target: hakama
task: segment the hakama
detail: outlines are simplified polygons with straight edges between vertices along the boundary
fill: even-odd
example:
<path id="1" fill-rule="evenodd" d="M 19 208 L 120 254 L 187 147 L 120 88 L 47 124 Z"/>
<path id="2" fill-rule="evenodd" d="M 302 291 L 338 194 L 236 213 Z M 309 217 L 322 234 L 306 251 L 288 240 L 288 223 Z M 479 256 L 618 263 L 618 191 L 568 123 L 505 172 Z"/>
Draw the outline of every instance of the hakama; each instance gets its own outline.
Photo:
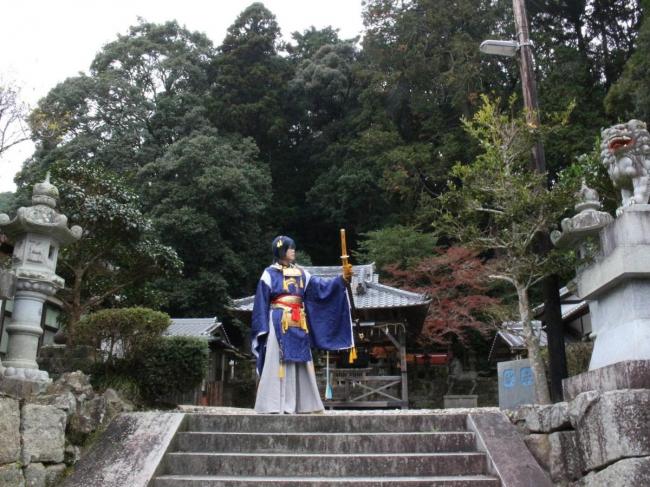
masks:
<path id="1" fill-rule="evenodd" d="M 256 398 L 255 409 L 256 413 L 306 413 L 323 411 L 324 407 L 319 392 L 312 361 L 304 363 L 298 362 L 285 362 L 284 378 L 280 378 L 280 351 L 277 339 L 275 335 L 274 327 L 271 326 L 268 339 L 265 364 L 261 375 Z"/>

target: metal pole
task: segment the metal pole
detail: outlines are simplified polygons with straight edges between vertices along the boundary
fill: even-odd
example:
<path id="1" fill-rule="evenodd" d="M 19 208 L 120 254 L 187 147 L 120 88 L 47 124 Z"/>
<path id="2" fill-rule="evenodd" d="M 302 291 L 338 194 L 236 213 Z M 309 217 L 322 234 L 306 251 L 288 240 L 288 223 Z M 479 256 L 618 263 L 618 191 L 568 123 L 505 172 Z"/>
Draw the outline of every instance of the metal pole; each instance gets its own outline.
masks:
<path id="1" fill-rule="evenodd" d="M 551 388 L 550 389 L 552 400 L 556 402 L 562 400 L 562 380 L 568 376 L 567 371 L 560 298 L 559 293 L 559 277 L 554 274 L 545 278 L 542 284 L 544 300 L 544 315 L 548 344 Z M 527 122 L 534 127 L 539 127 L 539 110 L 533 66 L 532 51 L 530 43 L 529 28 L 524 0 L 513 0 L 513 8 L 518 42 L 520 46 L 520 56 L 519 60 L 524 106 L 527 112 Z M 541 140 L 536 142 L 533 151 L 534 166 L 536 171 L 542 173 L 546 171 L 546 164 L 543 144 Z M 545 253 L 549 252 L 552 247 L 548 233 L 543 238 L 540 252 Z"/>

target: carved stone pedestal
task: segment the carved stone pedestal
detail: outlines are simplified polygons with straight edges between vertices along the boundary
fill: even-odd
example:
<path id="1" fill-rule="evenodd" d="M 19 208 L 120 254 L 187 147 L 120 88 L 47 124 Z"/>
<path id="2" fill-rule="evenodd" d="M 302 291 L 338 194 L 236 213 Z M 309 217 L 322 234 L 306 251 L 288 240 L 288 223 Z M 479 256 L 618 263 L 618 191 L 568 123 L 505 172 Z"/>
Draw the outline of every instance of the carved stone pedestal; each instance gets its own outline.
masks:
<path id="1" fill-rule="evenodd" d="M 600 241 L 601 253 L 593 263 L 579 272 L 577 278 L 579 296 L 589 302 L 593 335 L 595 339 L 594 349 L 590 364 L 590 370 L 627 360 L 650 360 L 650 276 L 650 205 L 638 204 L 623 209 L 620 216 L 600 232 Z"/>

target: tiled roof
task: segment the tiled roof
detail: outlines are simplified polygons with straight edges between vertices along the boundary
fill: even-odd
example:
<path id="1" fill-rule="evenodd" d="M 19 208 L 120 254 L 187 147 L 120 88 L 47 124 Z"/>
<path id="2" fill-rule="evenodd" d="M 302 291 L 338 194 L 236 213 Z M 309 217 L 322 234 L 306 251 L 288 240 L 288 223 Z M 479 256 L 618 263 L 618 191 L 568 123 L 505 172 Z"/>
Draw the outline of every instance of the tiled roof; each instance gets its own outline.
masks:
<path id="1" fill-rule="evenodd" d="M 588 313 L 588 303 L 575 295 L 567 286 L 560 288 L 559 292 L 561 301 L 561 309 L 562 319 L 567 322 L 576 317 Z M 535 317 L 541 317 L 544 312 L 544 305 L 543 303 L 533 308 L 533 313 Z"/>
<path id="2" fill-rule="evenodd" d="M 180 336 L 204 338 L 207 339 L 216 338 L 214 333 L 221 325 L 215 316 L 210 318 L 172 318 L 171 321 L 172 322 L 168 329 L 162 334 L 166 336 Z"/>
<path id="3" fill-rule="evenodd" d="M 430 299 L 425 295 L 406 291 L 378 283 L 378 276 L 374 270 L 374 264 L 354 266 L 351 287 L 356 307 L 362 310 L 388 308 L 396 308 L 428 305 Z M 307 266 L 303 268 L 313 275 L 323 277 L 333 277 L 341 274 L 341 266 Z M 254 295 L 244 298 L 234 300 L 234 309 L 238 311 L 252 311 L 254 300 Z"/>
<path id="4" fill-rule="evenodd" d="M 523 336 L 523 327 L 521 322 L 512 322 L 502 325 L 505 327 L 497 332 L 497 336 L 500 336 L 512 350 L 521 349 L 526 349 L 525 342 Z M 532 323 L 535 334 L 539 336 L 540 340 L 540 347 L 547 347 L 547 336 L 545 331 L 541 330 L 542 323 L 535 319 Z"/>

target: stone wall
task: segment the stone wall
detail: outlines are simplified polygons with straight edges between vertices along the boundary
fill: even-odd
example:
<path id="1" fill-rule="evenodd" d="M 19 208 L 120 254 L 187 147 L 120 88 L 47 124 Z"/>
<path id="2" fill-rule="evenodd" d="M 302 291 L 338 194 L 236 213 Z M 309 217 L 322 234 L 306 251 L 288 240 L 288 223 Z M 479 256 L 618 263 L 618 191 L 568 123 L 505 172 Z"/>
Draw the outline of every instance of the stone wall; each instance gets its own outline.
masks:
<path id="1" fill-rule="evenodd" d="M 0 484 L 4 487 L 44 487 L 57 485 L 66 472 L 79 458 L 83 447 L 94 434 L 102 430 L 112 418 L 121 412 L 132 410 L 131 406 L 125 402 L 110 388 L 101 395 L 92 390 L 88 377 L 80 372 L 66 373 L 54 383 L 30 383 L 13 379 L 0 378 Z"/>
<path id="2" fill-rule="evenodd" d="M 573 400 L 548 406 L 524 406 L 509 413 L 510 418 L 525 436 L 525 442 L 542 467 L 549 472 L 553 481 L 558 485 L 572 485 L 578 487 L 633 486 L 650 485 L 650 389 L 623 389 L 604 392 L 590 391 L 579 394 Z"/>

